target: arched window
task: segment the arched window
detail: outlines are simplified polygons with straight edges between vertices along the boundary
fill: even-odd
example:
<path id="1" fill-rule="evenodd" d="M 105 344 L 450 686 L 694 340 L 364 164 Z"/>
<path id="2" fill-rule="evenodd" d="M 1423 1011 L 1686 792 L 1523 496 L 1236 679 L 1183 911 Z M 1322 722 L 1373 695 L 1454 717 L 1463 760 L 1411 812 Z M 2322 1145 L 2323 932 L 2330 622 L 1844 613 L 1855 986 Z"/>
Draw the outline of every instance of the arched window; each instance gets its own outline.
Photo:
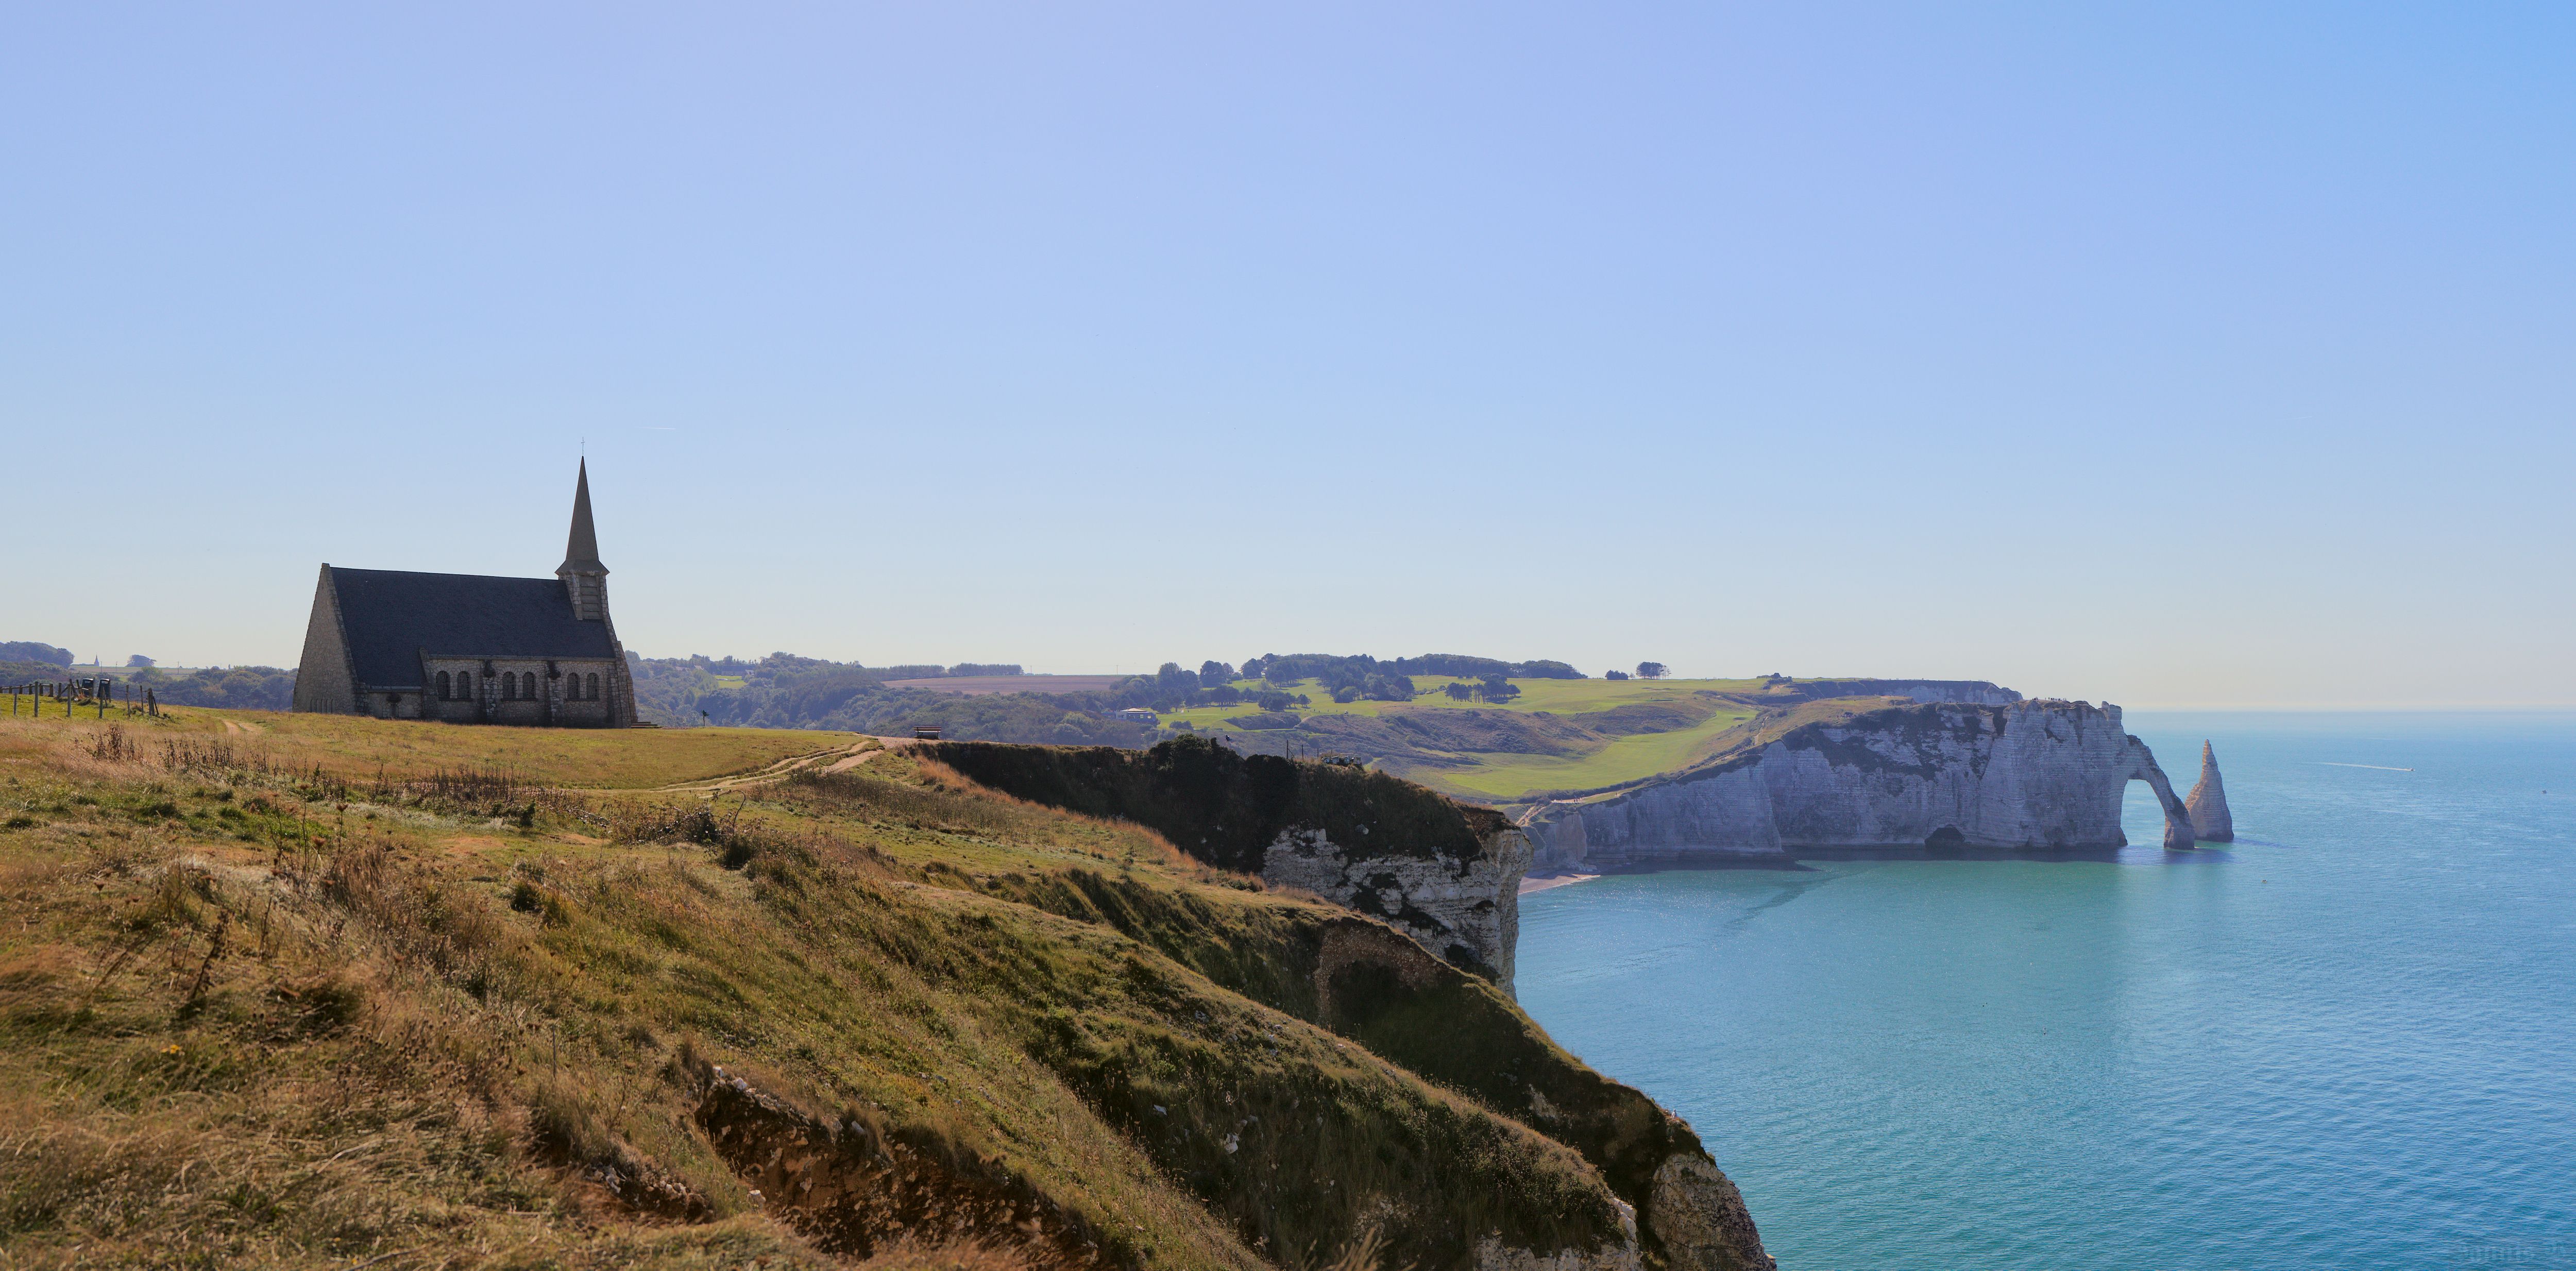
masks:
<path id="1" fill-rule="evenodd" d="M 599 700 L 599 676 L 594 672 L 586 677 L 585 693 L 588 700 Z"/>
<path id="2" fill-rule="evenodd" d="M 441 700 L 452 700 L 451 676 L 449 672 L 442 671 L 437 674 L 437 687 L 438 695 Z"/>
<path id="3" fill-rule="evenodd" d="M 474 695 L 474 677 L 472 672 L 458 672 L 457 677 L 457 694 L 460 699 L 472 699 Z"/>
<path id="4" fill-rule="evenodd" d="M 502 679 L 502 696 L 504 700 L 514 700 L 517 695 L 517 676 L 515 672 L 504 672 Z"/>

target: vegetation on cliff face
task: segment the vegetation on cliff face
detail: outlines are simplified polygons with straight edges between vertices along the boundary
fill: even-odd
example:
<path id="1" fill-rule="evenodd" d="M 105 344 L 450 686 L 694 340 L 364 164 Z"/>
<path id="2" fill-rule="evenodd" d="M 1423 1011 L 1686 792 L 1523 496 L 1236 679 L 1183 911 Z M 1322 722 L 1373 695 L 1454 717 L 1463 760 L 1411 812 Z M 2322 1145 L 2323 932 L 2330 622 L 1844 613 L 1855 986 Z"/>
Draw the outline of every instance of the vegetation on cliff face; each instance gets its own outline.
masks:
<path id="1" fill-rule="evenodd" d="M 1485 1241 L 1546 1256 L 1612 1251 L 1623 1240 L 1621 1202 L 1652 1210 L 1642 1169 L 1692 1143 L 1687 1128 L 1559 1051 L 1505 999 L 1368 918 L 1192 860 L 1146 829 L 1015 801 L 871 739 L 792 732 L 497 730 L 365 719 L 181 712 L 161 721 L 17 720 L 0 734 L 0 1044 L 9 1151 L 0 1154 L 0 1236 L 17 1264 L 450 1265 L 1310 1267 L 1378 1241 L 1386 1265 L 1465 1267 Z"/>
<path id="2" fill-rule="evenodd" d="M 1508 820 L 1484 808 L 1469 808 L 1383 773 L 1348 764 L 1297 762 L 1269 755 L 1244 756 L 1208 739 L 1184 735 L 1142 752 L 1101 747 L 1066 748 L 942 742 L 925 751 L 971 779 L 1011 795 L 1092 816 L 1135 821 L 1202 861 L 1235 871 L 1258 872 L 1266 849 L 1288 827 L 1321 829 L 1357 860 L 1379 853 L 1463 859 L 1483 851 L 1482 837 L 1508 827 Z"/>

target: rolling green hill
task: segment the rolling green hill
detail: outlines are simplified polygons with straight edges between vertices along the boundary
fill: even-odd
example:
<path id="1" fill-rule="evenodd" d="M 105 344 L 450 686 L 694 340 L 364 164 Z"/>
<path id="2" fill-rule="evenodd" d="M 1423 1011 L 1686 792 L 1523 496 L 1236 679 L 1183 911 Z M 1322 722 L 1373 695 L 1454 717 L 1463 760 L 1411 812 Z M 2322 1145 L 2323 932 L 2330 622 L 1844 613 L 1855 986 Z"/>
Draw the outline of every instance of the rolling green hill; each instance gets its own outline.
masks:
<path id="1" fill-rule="evenodd" d="M 1439 676 L 1413 676 L 1416 694 L 1410 701 L 1334 701 L 1312 681 L 1270 686 L 1310 699 L 1288 711 L 1264 712 L 1245 707 L 1203 706 L 1164 714 L 1163 727 L 1220 736 L 1246 752 L 1350 756 L 1462 799 L 1501 805 L 1596 794 L 1715 759 L 1767 737 L 1777 721 L 1856 712 L 1910 699 L 1886 694 L 1904 682 L 1862 680 L 1722 679 L 1511 679 L 1519 695 L 1498 703 L 1450 697 L 1448 686 L 1475 682 Z"/>

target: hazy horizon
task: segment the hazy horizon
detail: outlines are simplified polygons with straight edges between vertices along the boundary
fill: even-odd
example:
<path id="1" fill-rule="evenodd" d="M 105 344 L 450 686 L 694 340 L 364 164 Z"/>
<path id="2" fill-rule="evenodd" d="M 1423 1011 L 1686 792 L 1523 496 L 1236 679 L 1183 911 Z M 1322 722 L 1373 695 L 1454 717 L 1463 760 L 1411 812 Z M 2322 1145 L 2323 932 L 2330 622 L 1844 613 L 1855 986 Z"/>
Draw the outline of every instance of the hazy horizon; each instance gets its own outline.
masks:
<path id="1" fill-rule="evenodd" d="M 1300 651 L 1563 659 L 1594 675 L 1652 657 L 1683 675 L 1870 675 L 1993 680 L 2031 694 L 2156 707 L 2562 707 L 2574 704 L 2576 389 L 2576 13 L 2192 6 L 2144 11 L 1477 7 L 1043 10 L 498 8 L 405 13 L 277 5 L 242 11 L 28 10 L 0 52 L 12 197 L 0 202 L 0 416 L 13 458 L 0 521 L 31 567 L 0 609 L 0 638 L 185 663 L 294 665 L 318 565 L 543 576 L 560 560 L 576 459 L 587 452 L 618 634 L 645 656 L 800 654 L 873 664 L 973 661 L 1092 673 Z"/>

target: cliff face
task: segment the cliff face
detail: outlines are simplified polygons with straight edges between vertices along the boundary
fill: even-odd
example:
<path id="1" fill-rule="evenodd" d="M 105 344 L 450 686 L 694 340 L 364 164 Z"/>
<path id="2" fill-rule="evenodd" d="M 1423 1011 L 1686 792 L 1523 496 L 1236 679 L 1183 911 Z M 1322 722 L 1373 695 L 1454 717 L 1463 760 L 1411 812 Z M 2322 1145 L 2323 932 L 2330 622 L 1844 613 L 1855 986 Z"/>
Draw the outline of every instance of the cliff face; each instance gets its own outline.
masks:
<path id="1" fill-rule="evenodd" d="M 1210 741 L 1185 736 L 1141 752 L 1109 747 L 1066 748 L 947 742 L 924 750 L 972 780 L 1020 797 L 1093 815 L 1132 820 L 1160 833 L 1177 848 L 1208 863 L 1261 876 L 1266 882 L 1301 887 L 1391 923 L 1451 964 L 1489 978 L 1509 993 L 1517 935 L 1517 884 L 1532 854 L 1527 837 L 1496 811 L 1461 804 L 1385 774 L 1345 765 L 1294 762 L 1276 756 L 1240 755 Z"/>
<path id="2" fill-rule="evenodd" d="M 2186 800 L 2187 815 L 2197 837 L 2202 840 L 2216 842 L 2233 842 L 2232 819 L 2212 746 L 2205 739 L 2201 775 Z"/>
<path id="3" fill-rule="evenodd" d="M 1879 847 L 2054 849 L 2121 845 L 2120 800 L 2127 781 L 2146 780 L 2167 812 L 2166 847 L 2189 848 L 2193 841 L 2189 815 L 2145 745 L 2122 731 L 2119 708 L 2045 699 L 1996 705 L 1948 703 L 1893 708 L 1794 729 L 1760 748 L 1704 769 L 1685 772 L 1595 803 L 1542 805 L 1525 820 L 1539 869 L 1634 868 L 1700 856 L 1777 854 L 1800 848 Z"/>
<path id="4" fill-rule="evenodd" d="M 1319 1026 L 1571 1148 L 1596 1169 L 1621 1206 L 1617 1238 L 1548 1244 L 1496 1235 L 1474 1245 L 1475 1271 L 1773 1271 L 1743 1198 L 1686 1124 L 1635 1089 L 1603 1077 L 1557 1046 L 1508 999 L 1517 917 L 1517 882 L 1529 863 L 1528 839 L 1500 816 L 1363 769 L 1236 754 L 1194 738 L 1143 751 L 950 743 L 914 749 L 979 782 L 1035 802 L 1145 824 L 1194 857 L 1316 892 L 1382 922 L 1291 896 L 1226 892 L 1181 899 L 1147 882 L 1081 871 L 1045 877 L 1015 874 L 985 880 L 992 894 L 1084 922 L 1106 923 L 1247 998 Z M 1303 1124 L 1294 1101 L 1263 1113 L 1277 1127 Z M 1135 1120 L 1163 1136 L 1165 1106 Z M 1278 1130 L 1292 1144 L 1305 1132 Z"/>
<path id="5" fill-rule="evenodd" d="M 1524 832 L 1504 826 L 1480 837 L 1481 851 L 1464 857 L 1409 857 L 1349 851 L 1319 827 L 1293 827 L 1282 831 L 1266 851 L 1259 873 L 1266 883 L 1304 888 L 1362 912 L 1384 918 L 1459 966 L 1483 965 L 1503 992 L 1512 993 L 1517 931 L 1517 885 L 1530 866 L 1532 850 Z"/>

